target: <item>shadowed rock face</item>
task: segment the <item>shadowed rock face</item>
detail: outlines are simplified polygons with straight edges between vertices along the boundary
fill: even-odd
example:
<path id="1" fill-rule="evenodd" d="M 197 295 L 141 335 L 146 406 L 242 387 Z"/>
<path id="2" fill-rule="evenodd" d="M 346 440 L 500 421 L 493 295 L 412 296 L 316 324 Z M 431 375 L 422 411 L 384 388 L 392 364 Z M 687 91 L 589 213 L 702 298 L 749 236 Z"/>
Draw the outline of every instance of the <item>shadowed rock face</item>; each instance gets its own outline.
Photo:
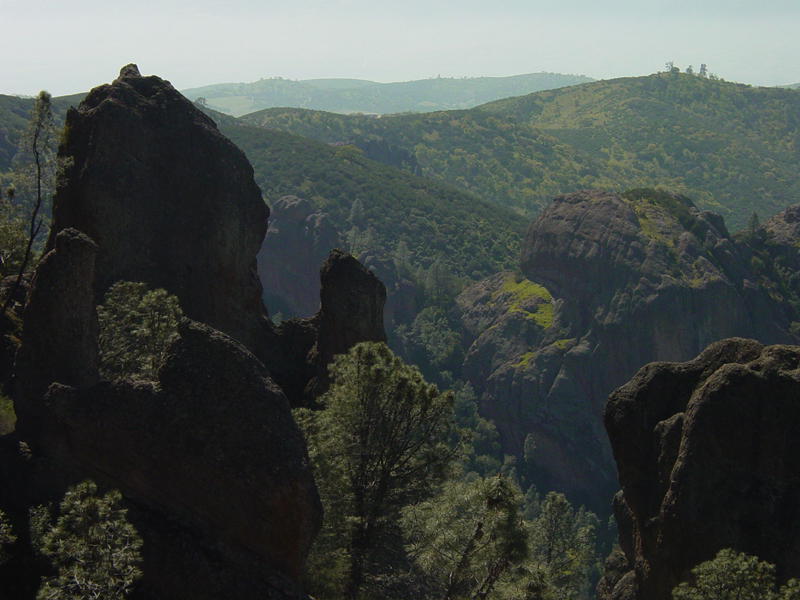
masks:
<path id="1" fill-rule="evenodd" d="M 386 291 L 377 277 L 344 252 L 333 252 L 322 267 L 321 312 L 311 318 L 274 327 L 264 314 L 255 258 L 265 232 L 268 213 L 244 155 L 217 131 L 215 125 L 159 77 L 142 77 L 130 65 L 113 84 L 94 89 L 78 109 L 69 112 L 61 155 L 69 164 L 58 180 L 52 232 L 31 283 L 16 362 L 14 400 L 18 418 L 14 443 L 0 443 L 1 458 L 16 467 L 0 473 L 3 498 L 12 497 L 20 516 L 29 506 L 59 499 L 67 487 L 89 477 L 122 491 L 132 520 L 144 539 L 145 575 L 139 594 L 152 598 L 301 597 L 293 585 L 321 522 L 322 510 L 307 459 L 304 440 L 292 418 L 285 390 L 300 404 L 304 393 L 324 389 L 328 361 L 361 340 L 385 340 L 381 315 Z M 99 381 L 96 304 L 110 285 L 120 279 L 142 281 L 177 295 L 186 316 L 165 354 L 155 382 Z M 32 463 L 8 445 L 24 448 Z"/>
<path id="2" fill-rule="evenodd" d="M 333 249 L 320 269 L 320 308 L 315 316 L 304 319 L 292 319 L 281 323 L 274 333 L 266 338 L 262 350 L 264 361 L 274 378 L 284 390 L 293 406 L 306 406 L 327 389 L 329 382 L 327 367 L 335 355 L 345 353 L 360 341 L 387 342 L 383 321 L 383 309 L 386 298 L 386 289 L 380 279 L 351 255 L 339 249 Z"/>
<path id="3" fill-rule="evenodd" d="M 655 600 L 670 599 L 672 588 L 688 578 L 691 568 L 714 557 L 719 550 L 730 547 L 778 565 L 778 580 L 800 576 L 800 409 L 800 346 L 764 346 L 752 340 L 731 339 L 715 343 L 689 363 L 650 363 L 608 398 L 604 418 L 617 464 L 622 491 L 615 499 L 614 508 L 620 522 L 629 524 L 620 528 L 620 543 L 635 574 L 635 595 L 602 596 Z M 613 589 L 614 575 L 608 578 L 604 587 Z"/>
<path id="4" fill-rule="evenodd" d="M 184 319 L 163 358 L 157 382 L 97 381 L 97 323 L 93 286 L 94 260 L 98 247 L 85 235 L 69 228 L 56 235 L 55 248 L 44 257 L 36 270 L 24 316 L 23 336 L 15 367 L 16 386 L 17 433 L 50 468 L 33 472 L 24 466 L 22 478 L 1 482 L 15 487 L 28 480 L 18 494 L 41 504 L 36 489 L 56 499 L 67 486 L 88 477 L 121 490 L 136 509 L 132 517 L 146 544 L 143 589 L 175 598 L 214 598 L 224 591 L 217 586 L 176 593 L 176 580 L 236 580 L 239 589 L 250 590 L 244 597 L 257 597 L 252 590 L 268 591 L 280 575 L 296 578 L 321 523 L 322 509 L 308 463 L 304 440 L 291 415 L 288 401 L 259 360 L 232 338 L 207 326 Z M 198 554 L 217 558 L 195 562 L 188 557 Z M 164 557 L 178 550 L 180 557 Z"/>
<path id="5" fill-rule="evenodd" d="M 319 267 L 327 258 L 330 250 L 339 245 L 339 232 L 329 216 L 316 210 L 309 201 L 292 196 L 285 196 L 276 201 L 272 208 L 270 225 L 258 256 L 258 273 L 265 290 L 265 298 L 268 304 L 273 297 L 287 319 L 292 316 L 307 317 L 315 314 L 319 308 L 319 294 L 318 275 Z"/>
<path id="6" fill-rule="evenodd" d="M 750 249 L 732 240 L 720 215 L 697 211 L 688 199 L 661 193 L 645 193 L 641 196 L 589 191 L 559 197 L 532 222 L 521 246 L 520 264 L 527 281 L 516 281 L 510 272 L 482 282 L 460 296 L 465 342 L 469 348 L 462 371 L 482 398 L 482 410 L 495 421 L 507 447 L 521 457 L 525 436 L 532 435 L 538 447 L 533 459 L 544 484 L 563 490 L 602 511 L 616 486 L 614 465 L 601 418 L 607 395 L 632 377 L 641 366 L 655 360 L 683 361 L 691 359 L 713 342 L 733 336 L 754 338 L 766 343 L 791 343 L 790 322 L 771 290 L 760 285 L 750 266 Z"/>
<path id="7" fill-rule="evenodd" d="M 98 382 L 99 376 L 98 343 L 98 323 L 94 303 L 95 266 L 98 249 L 96 244 L 85 235 L 73 229 L 66 229 L 55 236 L 52 250 L 41 259 L 31 283 L 31 288 L 40 292 L 29 294 L 23 314 L 23 342 L 17 353 L 15 364 L 17 395 L 27 401 L 14 403 L 18 419 L 16 429 L 35 440 L 42 435 L 40 420 L 45 413 L 44 396 L 49 385 L 56 380 L 66 385 L 86 386 Z"/>
<path id="8" fill-rule="evenodd" d="M 107 382 L 83 389 L 52 385 L 46 399 L 50 410 L 41 427 L 48 432 L 41 447 L 62 462 L 103 477 L 108 477 L 139 501 L 211 533 L 215 539 L 235 551 L 243 549 L 295 579 L 321 523 L 322 510 L 307 460 L 304 441 L 291 416 L 288 401 L 255 357 L 228 336 L 185 318 L 179 325 L 179 335 L 168 348 L 158 375 L 158 386 L 125 381 Z"/>
<path id="9" fill-rule="evenodd" d="M 253 178 L 253 170 L 243 153 L 217 130 L 216 124 L 169 84 L 156 76 L 142 77 L 135 65 L 128 65 L 113 83 L 94 88 L 76 109 L 70 109 L 66 115 L 64 139 L 58 155 L 68 166 L 58 180 L 54 199 L 52 231 L 45 250 L 53 250 L 57 233 L 69 227 L 85 233 L 98 245 L 96 293 L 99 299 L 116 280 L 143 281 L 153 288 L 163 288 L 178 297 L 185 315 L 223 331 L 251 347 L 262 313 L 261 286 L 257 276 L 255 257 L 265 233 L 269 211 Z"/>

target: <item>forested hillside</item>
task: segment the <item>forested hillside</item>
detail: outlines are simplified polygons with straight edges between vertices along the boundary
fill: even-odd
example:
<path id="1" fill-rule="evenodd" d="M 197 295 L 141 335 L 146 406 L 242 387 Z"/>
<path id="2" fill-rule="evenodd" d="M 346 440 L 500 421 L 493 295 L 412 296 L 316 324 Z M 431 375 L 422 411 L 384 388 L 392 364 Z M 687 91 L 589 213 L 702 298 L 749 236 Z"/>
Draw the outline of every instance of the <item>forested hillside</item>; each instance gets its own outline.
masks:
<path id="1" fill-rule="evenodd" d="M 241 126 L 229 120 L 220 120 L 220 130 L 246 152 L 255 170 L 255 178 L 267 200 L 273 202 L 286 195 L 296 195 L 309 200 L 331 217 L 336 224 L 351 231 L 354 225 L 361 233 L 359 239 L 342 240 L 342 246 L 352 246 L 355 253 L 365 250 L 386 260 L 393 257 L 399 245 L 404 244 L 410 252 L 411 265 L 428 268 L 438 258 L 442 259 L 451 274 L 478 278 L 516 264 L 521 236 L 528 222 L 523 217 L 491 205 L 477 197 L 459 190 L 365 158 L 361 150 L 349 145 L 334 147 L 288 133 Z"/>
<path id="2" fill-rule="evenodd" d="M 488 200 L 530 214 L 537 214 L 556 194 L 588 188 L 611 190 L 659 186 L 692 197 L 700 208 L 722 213 L 733 230 L 741 229 L 754 210 L 765 217 L 800 199 L 798 128 L 800 121 L 800 94 L 792 89 L 758 88 L 680 73 L 664 74 L 597 82 L 499 101 L 470 110 L 384 117 L 344 116 L 293 109 L 270 109 L 246 116 L 242 121 L 268 128 L 287 130 L 327 142 L 379 140 L 414 154 L 423 175 L 465 188 Z"/>
<path id="3" fill-rule="evenodd" d="M 440 77 L 407 82 L 383 83 L 353 79 L 322 79 L 295 81 L 277 77 L 250 83 L 235 83 L 217 84 L 182 91 L 192 101 L 203 96 L 210 107 L 237 116 L 270 107 L 299 107 L 339 113 L 373 113 L 382 114 L 412 111 L 425 112 L 438 110 L 470 108 L 493 100 L 592 81 L 589 77 L 542 72 L 508 77 L 445 78 Z"/>

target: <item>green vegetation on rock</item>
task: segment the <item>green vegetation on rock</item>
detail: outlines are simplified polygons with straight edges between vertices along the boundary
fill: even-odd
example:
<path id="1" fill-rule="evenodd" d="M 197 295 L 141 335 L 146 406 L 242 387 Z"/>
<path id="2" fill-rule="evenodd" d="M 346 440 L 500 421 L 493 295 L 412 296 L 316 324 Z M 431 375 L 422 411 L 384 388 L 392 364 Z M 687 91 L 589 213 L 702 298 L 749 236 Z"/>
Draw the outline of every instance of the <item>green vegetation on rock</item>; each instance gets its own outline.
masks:
<path id="1" fill-rule="evenodd" d="M 502 295 L 502 299 L 508 306 L 508 313 L 517 312 L 522 313 L 527 320 L 533 320 L 543 329 L 549 328 L 553 320 L 553 314 L 552 297 L 545 287 L 525 279 L 518 281 L 513 276 L 509 276 L 498 291 L 492 293 L 491 300 L 494 301 Z M 542 300 L 535 303 L 535 312 L 520 305 L 524 304 L 530 308 L 531 301 Z"/>
<path id="2" fill-rule="evenodd" d="M 122 377 L 150 380 L 155 379 L 162 354 L 171 336 L 177 332 L 177 324 L 182 314 L 177 298 L 162 289 L 148 291 L 145 283 L 121 281 L 114 284 L 106 294 L 102 304 L 98 306 L 100 366 L 101 374 L 108 379 Z"/>
<path id="3" fill-rule="evenodd" d="M 0 435 L 4 435 L 13 431 L 16 421 L 16 417 L 12 400 L 3 394 L 0 394 Z"/>

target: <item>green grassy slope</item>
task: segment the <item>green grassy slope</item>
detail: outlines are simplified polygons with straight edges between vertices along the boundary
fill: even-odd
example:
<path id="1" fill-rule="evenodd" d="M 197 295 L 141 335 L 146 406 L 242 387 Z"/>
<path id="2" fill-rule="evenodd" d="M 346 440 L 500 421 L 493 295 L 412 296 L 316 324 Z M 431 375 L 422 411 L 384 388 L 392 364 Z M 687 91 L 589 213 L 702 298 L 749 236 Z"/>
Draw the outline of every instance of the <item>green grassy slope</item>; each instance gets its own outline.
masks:
<path id="1" fill-rule="evenodd" d="M 452 111 L 420 115 L 394 115 L 381 118 L 337 115 L 293 109 L 270 109 L 242 117 L 243 121 L 257 126 L 290 131 L 328 142 L 376 138 L 414 153 L 425 176 L 465 188 L 492 202 L 534 215 L 556 195 L 588 187 L 618 191 L 636 187 L 661 187 L 691 197 L 700 208 L 722 213 L 732 230 L 740 229 L 754 210 L 764 217 L 800 200 L 800 91 L 752 87 L 683 74 L 658 74 L 650 76 L 597 82 L 493 102 L 467 111 Z"/>
<path id="2" fill-rule="evenodd" d="M 446 109 L 463 109 L 501 98 L 592 81 L 590 77 L 545 73 L 535 73 L 510 77 L 440 78 L 386 84 L 352 79 L 326 79 L 295 81 L 280 78 L 264 79 L 256 82 L 220 84 L 183 90 L 184 95 L 193 100 L 203 96 L 212 108 L 237 116 L 270 107 L 298 107 L 346 114 L 355 112 L 383 114 L 412 111 L 423 112 Z"/>

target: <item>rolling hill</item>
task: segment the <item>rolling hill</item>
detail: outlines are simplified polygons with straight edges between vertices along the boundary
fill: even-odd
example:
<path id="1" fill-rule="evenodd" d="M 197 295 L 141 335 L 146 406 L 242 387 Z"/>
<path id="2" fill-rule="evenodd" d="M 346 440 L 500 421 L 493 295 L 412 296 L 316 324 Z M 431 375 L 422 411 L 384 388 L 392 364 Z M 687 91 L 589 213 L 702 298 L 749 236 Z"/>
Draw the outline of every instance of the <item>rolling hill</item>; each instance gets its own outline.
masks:
<path id="1" fill-rule="evenodd" d="M 496 101 L 470 110 L 376 117 L 323 113 L 298 109 L 269 109 L 244 116 L 241 121 L 266 128 L 286 130 L 327 142 L 381 142 L 413 155 L 424 176 L 467 189 L 490 201 L 531 215 L 536 214 L 557 194 L 589 188 L 617 191 L 635 187 L 659 187 L 691 197 L 700 208 L 722 213 L 732 230 L 741 229 L 754 211 L 764 217 L 800 200 L 800 92 L 791 89 L 753 87 L 679 73 L 663 74 L 596 82 Z"/>
<path id="2" fill-rule="evenodd" d="M 353 79 L 318 79 L 297 81 L 280 78 L 263 79 L 250 83 L 227 83 L 183 90 L 183 94 L 193 101 L 201 97 L 205 99 L 209 107 L 236 116 L 271 107 L 290 107 L 305 108 L 345 114 L 354 113 L 383 114 L 405 112 L 429 112 L 439 110 L 470 108 L 496 99 L 593 81 L 590 77 L 541 72 L 507 77 L 447 78 L 442 77 L 407 82 L 383 83 Z"/>

